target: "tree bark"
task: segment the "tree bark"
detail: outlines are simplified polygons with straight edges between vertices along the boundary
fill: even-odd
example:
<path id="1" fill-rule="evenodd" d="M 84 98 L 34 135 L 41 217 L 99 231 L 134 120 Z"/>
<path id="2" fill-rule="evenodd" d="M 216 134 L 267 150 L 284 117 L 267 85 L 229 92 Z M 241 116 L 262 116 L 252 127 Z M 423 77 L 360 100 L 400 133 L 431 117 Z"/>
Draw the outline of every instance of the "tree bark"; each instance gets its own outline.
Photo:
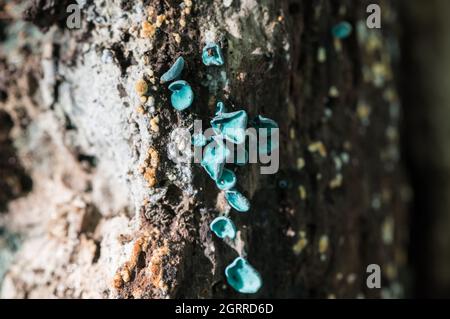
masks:
<path id="1" fill-rule="evenodd" d="M 30 2 L 25 25 L 20 14 L 25 5 L 15 2 L 1 2 L 4 34 L 0 34 L 0 88 L 2 116 L 1 147 L 14 148 L 14 164 L 8 163 L 2 150 L 1 175 L 13 174 L 0 199 L 7 207 L 1 216 L 1 230 L 16 242 L 4 240 L 0 267 L 4 274 L 1 297 L 128 298 L 245 298 L 225 283 L 224 268 L 238 255 L 244 256 L 261 274 L 264 284 L 255 297 L 349 298 L 364 297 L 401 297 L 407 290 L 409 281 L 399 275 L 406 268 L 407 222 L 406 206 L 411 195 L 399 161 L 399 119 L 401 108 L 396 86 L 398 47 L 396 10 L 391 1 L 382 1 L 382 30 L 366 29 L 366 6 L 373 1 L 232 0 L 190 1 L 87 1 L 82 6 L 82 27 L 76 31 L 65 28 L 65 16 L 52 0 Z M 197 164 L 175 164 L 169 154 L 178 146 L 177 129 L 190 127 L 196 118 L 209 124 L 217 100 L 222 100 L 233 110 L 245 109 L 251 118 L 259 114 L 274 119 L 280 126 L 280 171 L 275 175 L 261 175 L 255 163 L 237 169 L 239 187 L 251 201 L 251 210 L 243 215 L 231 210 L 213 182 Z M 187 61 L 183 76 L 196 93 L 193 107 L 181 113 L 171 108 L 167 86 L 158 80 L 179 55 Z M 208 230 L 213 218 L 227 211 L 239 229 L 236 241 L 221 241 Z M 219 42 L 226 58 L 224 67 L 205 67 L 201 61 L 201 50 L 207 41 Z M 377 263 L 382 269 L 382 289 L 368 289 L 366 266 Z M 347 39 L 334 40 L 330 29 L 342 20 L 353 24 L 353 32 Z M 158 14 L 166 19 L 152 36 L 141 37 L 141 22 L 146 19 L 156 24 Z M 148 81 L 153 102 L 141 103 L 134 84 L 141 79 Z M 156 168 L 155 184 L 149 188 L 148 167 Z M 159 155 L 156 164 L 148 159 L 155 152 Z M 5 131 L 4 120 L 13 124 Z M 19 167 L 12 174 L 8 165 Z"/>
<path id="2" fill-rule="evenodd" d="M 448 298 L 450 294 L 450 256 L 448 249 L 450 242 L 450 235 L 447 230 L 450 226 L 449 210 L 450 186 L 449 182 L 450 170 L 450 158 L 448 136 L 450 128 L 448 121 L 450 111 L 449 74 L 441 71 L 450 68 L 450 41 L 448 34 L 450 23 L 446 14 L 450 8 L 449 1 L 435 0 L 425 4 L 418 2 L 414 4 L 407 1 L 401 1 L 401 15 L 405 30 L 402 42 L 403 52 L 403 100 L 408 109 L 404 117 L 405 131 L 404 142 L 405 156 L 415 194 L 412 212 L 411 234 L 418 234 L 411 237 L 411 259 L 416 272 L 415 291 L 417 296 L 423 298 Z"/>

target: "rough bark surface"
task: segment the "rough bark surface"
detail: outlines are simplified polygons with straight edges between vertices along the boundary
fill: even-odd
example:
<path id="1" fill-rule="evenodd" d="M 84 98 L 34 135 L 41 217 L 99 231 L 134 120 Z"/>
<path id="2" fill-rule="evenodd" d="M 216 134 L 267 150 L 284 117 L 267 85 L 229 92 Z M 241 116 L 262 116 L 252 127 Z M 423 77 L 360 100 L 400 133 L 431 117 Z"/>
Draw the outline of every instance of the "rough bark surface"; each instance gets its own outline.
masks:
<path id="1" fill-rule="evenodd" d="M 82 6 L 82 28 L 70 31 L 62 25 L 59 7 L 48 11 L 55 2 L 48 0 L 22 4 L 17 1 L 1 1 L 0 65 L 0 134 L 2 191 L 0 201 L 5 210 L 0 216 L 1 233 L 0 276 L 5 273 L 1 287 L 1 297 L 129 298 L 226 297 L 246 297 L 233 291 L 226 283 L 223 270 L 238 254 L 246 257 L 260 272 L 265 283 L 256 297 L 398 297 L 403 295 L 406 281 L 397 275 L 406 265 L 406 204 L 410 195 L 399 164 L 398 135 L 400 104 L 395 85 L 395 64 L 398 53 L 395 24 L 396 10 L 389 1 L 382 1 L 383 27 L 380 31 L 366 29 L 366 1 L 224 0 L 192 1 L 85 1 Z M 178 135 L 178 128 L 190 128 L 195 118 L 209 122 L 219 98 L 235 109 L 246 109 L 250 117 L 261 114 L 277 121 L 280 126 L 280 171 L 275 175 L 260 175 L 258 165 L 247 165 L 237 170 L 239 188 L 251 199 L 252 209 L 245 214 L 230 212 L 239 229 L 236 241 L 223 241 L 212 236 L 208 225 L 215 216 L 230 210 L 219 191 L 198 165 L 173 163 L 171 154 L 185 142 Z M 159 83 L 159 78 L 181 54 L 188 63 L 182 77 L 195 89 L 195 103 L 189 110 L 179 113 L 170 106 L 168 87 Z M 204 67 L 200 58 L 202 46 L 211 40 L 221 44 L 226 62 L 223 67 Z M 369 290 L 366 285 L 366 266 L 373 263 L 382 266 L 382 289 Z M 349 39 L 335 40 L 330 33 L 332 25 L 344 20 L 351 22 L 355 29 Z M 141 36 L 141 22 L 146 19 L 155 24 L 158 15 L 166 17 L 153 36 Z M 151 99 L 142 104 L 134 86 L 140 78 L 149 82 Z M 47 11 L 54 25 L 37 21 Z M 23 22 L 21 13 L 28 5 L 27 22 Z M 149 166 L 156 169 L 156 176 L 147 175 Z"/>

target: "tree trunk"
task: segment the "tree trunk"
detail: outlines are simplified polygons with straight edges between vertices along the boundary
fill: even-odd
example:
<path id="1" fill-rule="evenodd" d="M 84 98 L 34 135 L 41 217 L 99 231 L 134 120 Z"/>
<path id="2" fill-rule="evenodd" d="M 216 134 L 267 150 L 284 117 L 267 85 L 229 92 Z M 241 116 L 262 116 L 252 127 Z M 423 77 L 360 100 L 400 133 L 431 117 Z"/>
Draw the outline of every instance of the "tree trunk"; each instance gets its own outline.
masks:
<path id="1" fill-rule="evenodd" d="M 424 3 L 417 1 L 413 3 L 405 0 L 400 3 L 405 32 L 402 42 L 403 53 L 403 100 L 408 109 L 404 116 L 405 128 L 404 145 L 407 162 L 415 195 L 412 213 L 411 234 L 417 234 L 411 237 L 411 260 L 416 269 L 415 291 L 417 296 L 423 298 L 448 298 L 450 294 L 450 234 L 448 230 L 450 226 L 450 148 L 449 139 L 450 93 L 448 88 L 450 79 L 448 72 L 441 72 L 450 68 L 450 40 L 448 33 L 450 22 L 446 14 L 450 9 L 450 2 L 442 0 L 435 0 Z"/>
<path id="2" fill-rule="evenodd" d="M 20 15 L 24 5 L 14 1 L 0 1 L 2 10 L 0 42 L 1 150 L 2 203 L 0 276 L 4 273 L 1 297 L 128 298 L 247 297 L 228 286 L 223 270 L 238 255 L 244 256 L 260 273 L 264 284 L 255 297 L 402 297 L 408 281 L 398 275 L 406 265 L 407 225 L 406 205 L 410 195 L 399 160 L 399 127 L 400 103 L 396 88 L 396 64 L 398 56 L 396 9 L 390 1 L 382 1 L 382 30 L 366 28 L 366 5 L 376 1 L 225 0 L 191 1 L 86 1 L 81 8 L 81 29 L 70 30 L 65 26 L 69 1 L 32 0 L 24 16 L 30 22 L 24 23 Z M 237 169 L 238 187 L 252 201 L 249 213 L 231 211 L 220 191 L 198 164 L 174 164 L 170 152 L 180 146 L 177 128 L 190 128 L 196 118 L 208 124 L 220 99 L 232 110 L 245 109 L 251 118 L 260 114 L 275 120 L 280 126 L 280 169 L 276 175 L 261 175 L 257 164 L 246 165 Z M 192 107 L 180 113 L 171 107 L 167 86 L 158 80 L 179 55 L 187 61 L 182 78 L 190 83 L 196 96 Z M 213 218 L 228 211 L 239 231 L 235 241 L 217 239 L 208 228 Z M 202 47 L 211 40 L 221 45 L 226 63 L 221 67 L 206 67 L 201 60 Z M 382 289 L 369 289 L 366 284 L 368 264 L 379 264 L 382 272 Z M 342 40 L 333 38 L 330 28 L 344 20 L 354 25 L 352 35 Z M 148 84 L 152 98 L 142 103 L 134 85 L 143 78 Z M 165 19 L 154 35 L 142 33 L 142 21 L 148 19 L 154 25 Z"/>

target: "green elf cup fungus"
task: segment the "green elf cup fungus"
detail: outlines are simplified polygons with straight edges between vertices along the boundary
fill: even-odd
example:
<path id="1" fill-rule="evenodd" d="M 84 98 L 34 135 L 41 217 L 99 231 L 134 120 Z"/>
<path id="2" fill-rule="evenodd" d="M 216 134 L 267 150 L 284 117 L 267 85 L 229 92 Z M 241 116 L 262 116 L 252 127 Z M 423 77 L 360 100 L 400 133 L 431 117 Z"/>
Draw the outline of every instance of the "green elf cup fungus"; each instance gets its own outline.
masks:
<path id="1" fill-rule="evenodd" d="M 181 111 L 187 108 L 192 104 L 194 96 L 193 92 L 190 86 L 186 81 L 182 80 L 178 80 L 170 84 L 169 88 L 172 92 L 171 99 L 171 103 L 173 107 L 177 110 Z"/>
<path id="2" fill-rule="evenodd" d="M 226 158 L 228 157 L 230 152 L 222 141 L 215 139 L 207 145 L 204 149 L 203 153 L 203 157 L 201 163 L 202 166 L 214 181 L 216 181 L 221 177 L 225 162 Z"/>
<path id="3" fill-rule="evenodd" d="M 231 264 L 226 267 L 225 271 L 225 275 L 228 283 L 232 288 L 241 293 L 249 293 L 247 294 L 255 293 L 261 288 L 262 284 L 262 280 L 260 275 L 245 259 L 241 257 L 237 257 Z"/>
<path id="4" fill-rule="evenodd" d="M 278 124 L 274 121 L 268 118 L 258 115 L 254 121 L 255 128 L 258 130 L 259 139 L 258 140 L 259 143 L 258 150 L 260 154 L 267 154 L 271 152 L 278 147 L 278 136 L 276 136 L 278 133 Z"/>
<path id="5" fill-rule="evenodd" d="M 223 102 L 218 102 L 216 105 L 215 115 L 218 115 L 222 113 L 226 112 L 226 110 L 225 106 Z"/>
<path id="6" fill-rule="evenodd" d="M 211 231 L 213 231 L 218 237 L 223 239 L 223 238 L 227 237 L 231 239 L 234 239 L 236 235 L 236 228 L 234 224 L 229 218 L 221 216 L 216 218 L 211 222 L 210 227 Z"/>
<path id="7" fill-rule="evenodd" d="M 237 181 L 235 173 L 231 170 L 224 168 L 221 175 L 217 180 L 216 183 L 217 187 L 221 190 L 228 190 L 232 188 L 236 185 L 236 181 Z"/>
<path id="8" fill-rule="evenodd" d="M 247 125 L 247 113 L 242 110 L 234 112 L 226 113 L 221 113 L 215 116 L 210 122 L 213 129 L 216 134 L 222 135 L 228 140 L 236 144 L 242 144 L 245 140 L 245 132 Z"/>
<path id="9" fill-rule="evenodd" d="M 239 212 L 247 212 L 250 208 L 250 203 L 248 199 L 238 191 L 235 189 L 230 189 L 225 192 L 225 197 L 231 207 L 232 207 Z"/>
<path id="10" fill-rule="evenodd" d="M 348 37 L 351 34 L 352 30 L 352 25 L 349 23 L 345 21 L 344 21 L 337 24 L 333 27 L 331 31 L 334 37 L 338 39 L 344 39 Z"/>
<path id="11" fill-rule="evenodd" d="M 183 57 L 179 57 L 175 62 L 170 68 L 169 70 L 162 75 L 160 79 L 162 84 L 163 83 L 168 82 L 178 79 L 184 67 L 185 62 Z"/>
<path id="12" fill-rule="evenodd" d="M 203 48 L 202 55 L 202 59 L 203 63 L 207 66 L 215 65 L 216 66 L 220 66 L 224 64 L 224 61 L 221 49 L 218 44 L 214 43 L 209 43 Z"/>
<path id="13" fill-rule="evenodd" d="M 207 143 L 208 142 L 206 137 L 202 134 L 201 133 L 197 133 L 192 136 L 192 143 L 194 146 L 201 147 L 205 146 Z"/>

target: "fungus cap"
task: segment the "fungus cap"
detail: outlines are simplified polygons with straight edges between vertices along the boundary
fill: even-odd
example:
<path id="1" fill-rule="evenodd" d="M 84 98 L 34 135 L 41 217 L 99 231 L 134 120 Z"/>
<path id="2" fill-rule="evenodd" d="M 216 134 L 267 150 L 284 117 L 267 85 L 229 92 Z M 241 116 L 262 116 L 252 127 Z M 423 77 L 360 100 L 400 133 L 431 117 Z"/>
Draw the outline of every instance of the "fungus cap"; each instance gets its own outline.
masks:
<path id="1" fill-rule="evenodd" d="M 205 65 L 209 66 L 213 65 L 218 66 L 220 66 L 224 64 L 224 60 L 221 49 L 219 45 L 215 43 L 207 43 L 203 49 L 202 54 L 202 60 Z"/>
<path id="2" fill-rule="evenodd" d="M 226 267 L 225 271 L 225 275 L 230 286 L 237 291 L 241 293 L 255 293 L 261 288 L 262 284 L 262 280 L 260 275 L 245 259 L 241 257 L 237 257 L 231 264 Z"/>
<path id="3" fill-rule="evenodd" d="M 182 80 L 178 80 L 170 84 L 169 88 L 172 92 L 171 99 L 171 103 L 174 108 L 181 111 L 191 106 L 194 96 L 192 89 L 186 81 Z"/>
<path id="4" fill-rule="evenodd" d="M 230 205 L 232 207 L 239 212 L 247 212 L 250 208 L 250 203 L 248 199 L 245 196 L 235 189 L 230 189 L 225 192 L 225 197 L 227 201 Z"/>
<path id="5" fill-rule="evenodd" d="M 183 57 L 180 56 L 170 68 L 170 69 L 161 76 L 161 83 L 163 83 L 178 79 L 184 67 L 185 62 Z"/>
<path id="6" fill-rule="evenodd" d="M 216 134 L 224 135 L 224 138 L 236 144 L 242 144 L 245 140 L 245 132 L 247 125 L 247 113 L 243 110 L 232 112 L 228 113 L 224 112 L 217 115 L 210 122 L 213 129 Z"/>
<path id="7" fill-rule="evenodd" d="M 352 30 L 353 29 L 351 24 L 345 21 L 339 23 L 334 26 L 333 27 L 331 31 L 334 37 L 338 39 L 344 39 L 348 37 L 351 34 Z"/>
<path id="8" fill-rule="evenodd" d="M 229 218 L 222 216 L 216 218 L 211 222 L 210 227 L 211 231 L 213 231 L 218 237 L 223 239 L 223 238 L 227 237 L 231 239 L 234 239 L 236 235 L 236 228 L 234 224 Z"/>
<path id="9" fill-rule="evenodd" d="M 258 115 L 253 122 L 255 127 L 258 131 L 259 138 L 258 139 L 258 150 L 260 154 L 266 154 L 270 153 L 279 146 L 278 139 L 279 141 L 279 129 L 277 123 L 271 119 Z"/>
<path id="10" fill-rule="evenodd" d="M 230 151 L 226 147 L 222 141 L 218 139 L 214 139 L 203 149 L 203 156 L 202 160 L 200 164 L 206 171 L 215 182 L 221 177 L 225 162 L 226 159 L 229 155 Z"/>
<path id="11" fill-rule="evenodd" d="M 217 180 L 216 183 L 217 187 L 221 190 L 228 190 L 234 187 L 236 184 L 237 179 L 235 174 L 232 170 L 225 168 L 224 168 L 221 175 Z"/>

